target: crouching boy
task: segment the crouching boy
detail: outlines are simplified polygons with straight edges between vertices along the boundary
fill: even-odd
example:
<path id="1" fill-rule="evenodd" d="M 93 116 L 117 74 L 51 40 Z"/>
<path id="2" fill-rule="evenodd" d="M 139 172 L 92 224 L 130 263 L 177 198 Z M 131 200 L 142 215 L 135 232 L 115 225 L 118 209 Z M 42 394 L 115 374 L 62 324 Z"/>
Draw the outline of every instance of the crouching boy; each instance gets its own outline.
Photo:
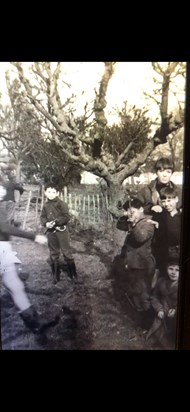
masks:
<path id="1" fill-rule="evenodd" d="M 151 299 L 151 304 L 154 310 L 156 315 L 153 323 L 147 334 L 146 338 L 148 339 L 151 337 L 162 344 L 165 337 L 171 339 L 173 344 L 175 343 L 176 321 L 177 302 L 178 292 L 179 268 L 179 257 L 174 255 L 174 256 L 169 257 L 167 265 L 167 275 L 165 278 L 164 276 L 159 278 L 153 291 Z"/>

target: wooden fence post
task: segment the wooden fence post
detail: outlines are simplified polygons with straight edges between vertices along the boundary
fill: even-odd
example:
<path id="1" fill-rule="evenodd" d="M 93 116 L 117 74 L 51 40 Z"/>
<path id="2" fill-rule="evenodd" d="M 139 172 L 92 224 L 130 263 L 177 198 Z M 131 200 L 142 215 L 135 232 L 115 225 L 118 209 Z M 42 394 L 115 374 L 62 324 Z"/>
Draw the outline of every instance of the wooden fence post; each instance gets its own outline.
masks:
<path id="1" fill-rule="evenodd" d="M 97 201 L 98 215 L 98 223 L 100 220 L 100 201 L 99 194 L 97 194 Z"/>
<path id="2" fill-rule="evenodd" d="M 84 221 L 85 223 L 85 203 L 86 199 L 84 195 L 83 198 L 83 225 L 85 225 Z"/>
<path id="3" fill-rule="evenodd" d="M 68 201 L 67 196 L 67 188 L 68 187 L 64 186 L 64 200 L 67 204 L 67 199 Z"/>
<path id="4" fill-rule="evenodd" d="M 32 192 L 30 189 L 28 199 L 26 207 L 24 219 L 22 227 L 23 231 L 24 230 L 26 226 L 26 221 L 30 205 L 31 198 L 32 194 Z"/>
<path id="5" fill-rule="evenodd" d="M 72 200 L 70 192 L 69 195 L 69 203 L 68 201 L 69 205 L 69 209 L 71 212 L 72 208 Z"/>
<path id="6" fill-rule="evenodd" d="M 44 185 L 42 185 L 42 193 L 41 204 L 40 211 L 42 211 L 44 204 Z"/>
<path id="7" fill-rule="evenodd" d="M 77 199 L 76 194 L 75 192 L 74 203 L 75 216 L 77 216 Z"/>
<path id="8" fill-rule="evenodd" d="M 111 213 L 109 211 L 109 207 L 108 196 L 107 194 L 105 198 L 106 200 L 107 214 L 108 222 L 110 219 L 113 223 L 113 217 Z"/>
<path id="9" fill-rule="evenodd" d="M 36 200 L 36 204 L 35 219 L 35 225 L 37 230 L 38 222 L 38 207 L 39 201 L 38 203 L 39 197 L 39 193 L 40 189 L 38 189 Z"/>
<path id="10" fill-rule="evenodd" d="M 88 195 L 88 222 L 90 222 L 90 195 Z"/>
<path id="11" fill-rule="evenodd" d="M 94 219 L 94 224 L 96 220 L 96 215 L 95 202 L 95 197 L 93 193 L 93 205 Z"/>

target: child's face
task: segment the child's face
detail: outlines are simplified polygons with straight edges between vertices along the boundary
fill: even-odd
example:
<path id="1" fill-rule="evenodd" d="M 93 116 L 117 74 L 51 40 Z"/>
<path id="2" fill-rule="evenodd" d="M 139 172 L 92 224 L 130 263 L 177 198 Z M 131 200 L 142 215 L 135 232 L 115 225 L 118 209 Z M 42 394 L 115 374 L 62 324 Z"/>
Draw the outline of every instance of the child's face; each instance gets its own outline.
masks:
<path id="1" fill-rule="evenodd" d="M 156 175 L 157 173 L 158 181 L 161 183 L 166 184 L 170 181 L 172 174 L 172 170 L 170 169 L 160 169 L 162 170 L 157 170 L 157 171 Z"/>
<path id="2" fill-rule="evenodd" d="M 133 224 L 137 223 L 142 217 L 143 209 L 142 207 L 139 209 L 132 207 L 131 208 L 127 210 L 128 221 L 129 221 Z"/>
<path id="3" fill-rule="evenodd" d="M 7 193 L 6 188 L 5 190 L 4 186 L 0 185 L 0 201 L 2 201 Z"/>
<path id="4" fill-rule="evenodd" d="M 45 191 L 45 196 L 48 198 L 46 199 L 53 200 L 58 196 L 58 193 L 56 189 L 54 188 L 48 187 Z"/>
<path id="5" fill-rule="evenodd" d="M 163 206 L 168 212 L 172 212 L 172 211 L 176 210 L 178 201 L 178 197 L 176 196 L 177 197 L 172 197 L 168 196 L 168 197 L 165 198 L 167 199 L 162 199 L 161 201 Z"/>
<path id="6" fill-rule="evenodd" d="M 179 266 L 177 265 L 169 265 L 167 269 L 168 276 L 171 281 L 178 281 L 179 277 Z"/>

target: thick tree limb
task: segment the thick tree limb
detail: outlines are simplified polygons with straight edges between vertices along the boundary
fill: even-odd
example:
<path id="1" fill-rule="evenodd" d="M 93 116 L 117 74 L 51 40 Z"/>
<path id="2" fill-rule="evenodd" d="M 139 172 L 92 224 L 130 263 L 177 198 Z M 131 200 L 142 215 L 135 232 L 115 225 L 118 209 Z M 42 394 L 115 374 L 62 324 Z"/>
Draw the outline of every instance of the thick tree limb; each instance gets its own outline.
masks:
<path id="1" fill-rule="evenodd" d="M 119 156 L 117 161 L 115 165 L 117 169 L 119 167 L 122 161 L 126 156 L 133 145 L 135 143 L 133 142 L 134 141 L 130 142 L 122 154 Z"/>
<path id="2" fill-rule="evenodd" d="M 95 137 L 94 135 L 93 152 L 93 157 L 95 158 L 99 158 L 101 154 L 101 149 L 104 137 L 104 127 L 106 126 L 107 122 L 104 111 L 105 108 L 107 103 L 106 100 L 106 95 L 109 82 L 114 72 L 114 68 L 115 64 L 114 62 L 105 62 L 105 69 L 100 84 L 99 91 L 100 92 L 96 93 L 96 98 L 94 104 L 94 111 L 96 123 L 97 123 Z"/>
<path id="3" fill-rule="evenodd" d="M 55 105 L 56 113 L 58 116 L 57 120 L 54 120 L 53 116 L 49 114 L 47 110 L 43 107 L 41 103 L 40 103 L 33 97 L 32 92 L 32 88 L 30 85 L 29 81 L 25 78 L 21 64 L 16 62 L 17 63 L 12 63 L 17 69 L 21 83 L 24 85 L 27 93 L 28 98 L 29 98 L 39 112 L 43 114 L 53 125 L 57 131 L 57 132 L 65 134 L 65 135 L 76 136 L 76 131 L 72 130 L 67 124 L 65 120 L 65 115 L 60 113 L 58 113 L 58 109 L 56 106 L 56 101 L 53 100 L 53 95 L 51 98 Z"/>

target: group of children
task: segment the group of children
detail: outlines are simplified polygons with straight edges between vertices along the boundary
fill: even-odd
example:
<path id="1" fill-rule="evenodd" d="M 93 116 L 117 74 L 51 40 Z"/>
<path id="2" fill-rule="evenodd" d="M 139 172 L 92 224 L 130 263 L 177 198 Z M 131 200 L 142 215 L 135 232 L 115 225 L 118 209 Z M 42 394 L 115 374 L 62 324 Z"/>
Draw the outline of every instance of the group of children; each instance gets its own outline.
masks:
<path id="1" fill-rule="evenodd" d="M 123 257 L 126 271 L 126 281 L 127 293 L 132 304 L 137 311 L 154 311 L 155 317 L 146 338 L 153 337 L 161 341 L 164 334 L 171 330 L 174 335 L 177 304 L 179 270 L 181 222 L 181 215 L 179 198 L 176 186 L 170 179 L 175 168 L 169 158 L 161 158 L 156 162 L 155 167 L 157 178 L 144 188 L 133 198 L 124 203 L 123 207 L 124 211 L 122 217 L 118 219 L 117 228 L 127 232 L 124 244 L 121 251 L 121 256 Z"/>
<path id="2" fill-rule="evenodd" d="M 130 300 L 137 311 L 147 312 L 154 309 L 155 318 L 147 334 L 147 339 L 156 334 L 161 340 L 164 331 L 168 330 L 168 321 L 174 320 L 176 315 L 179 268 L 179 258 L 181 223 L 181 213 L 178 208 L 179 199 L 176 187 L 170 179 L 174 170 L 172 162 L 166 158 L 161 158 L 156 163 L 155 167 L 157 178 L 144 188 L 133 198 L 126 201 L 123 206 L 123 216 L 118 219 L 116 228 L 126 231 L 126 238 L 121 252 L 124 262 L 126 273 L 127 292 Z M 74 280 L 78 277 L 69 239 L 68 223 L 70 219 L 68 205 L 59 198 L 59 194 L 55 185 L 51 182 L 45 186 L 46 201 L 41 212 L 41 223 L 44 227 L 46 236 L 23 231 L 10 225 L 5 214 L 5 201 L 7 193 L 6 185 L 0 184 L 0 266 L 3 283 L 10 292 L 14 302 L 25 324 L 35 333 L 40 333 L 48 322 L 42 322 L 38 314 L 29 300 L 25 292 L 23 283 L 19 278 L 12 259 L 12 251 L 10 241 L 10 235 L 18 236 L 30 239 L 43 244 L 47 238 L 50 257 L 49 259 L 52 273 L 52 280 L 54 285 L 60 281 L 61 264 L 60 255 L 64 256 L 67 272 L 70 278 Z"/>

